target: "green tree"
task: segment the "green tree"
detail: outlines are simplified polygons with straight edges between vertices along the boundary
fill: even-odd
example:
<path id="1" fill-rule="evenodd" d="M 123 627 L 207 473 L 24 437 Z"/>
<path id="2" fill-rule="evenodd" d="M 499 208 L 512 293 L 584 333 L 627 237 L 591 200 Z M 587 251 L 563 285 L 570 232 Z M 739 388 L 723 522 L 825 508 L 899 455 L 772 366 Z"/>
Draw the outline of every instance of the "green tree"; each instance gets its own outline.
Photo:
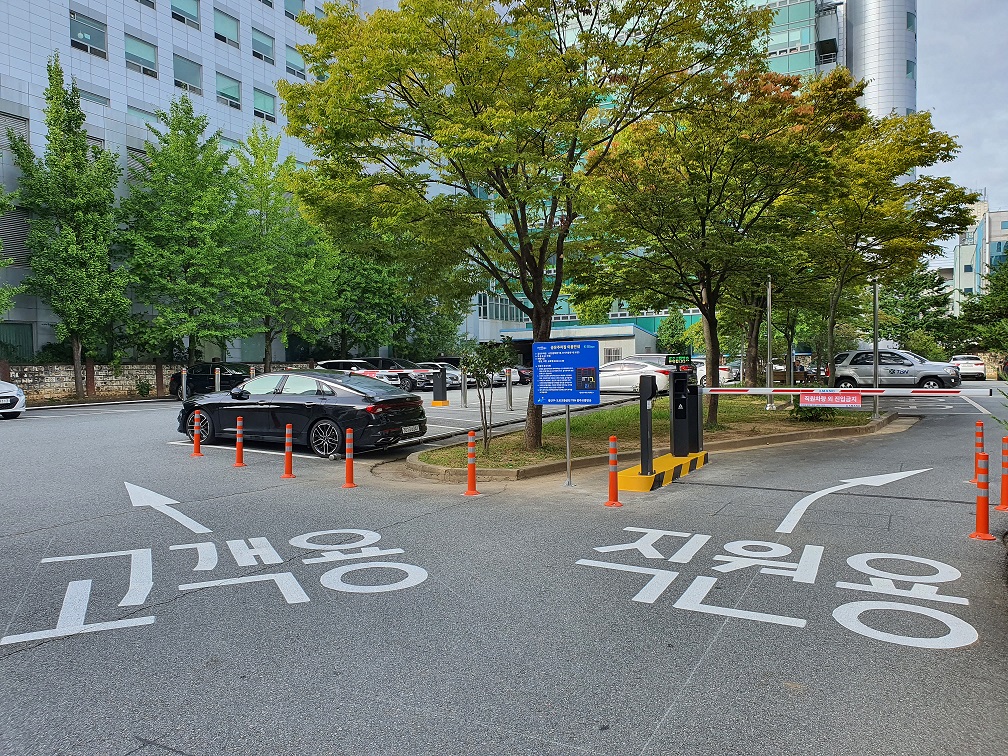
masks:
<path id="1" fill-rule="evenodd" d="M 158 110 L 159 126 L 147 125 L 153 139 L 145 142 L 145 155 L 128 177 L 129 195 L 122 200 L 123 250 L 137 300 L 155 309 L 147 336 L 151 344 L 188 338 L 187 358 L 190 365 L 195 361 L 200 342 L 247 336 L 256 330 L 250 315 L 255 297 L 255 279 L 249 276 L 242 242 L 249 219 L 243 203 L 237 172 L 228 167 L 229 154 L 220 150 L 219 132 L 203 138 L 209 122 L 205 115 L 196 116 L 188 96 L 173 101 L 168 112 Z"/>
<path id="2" fill-rule="evenodd" d="M 973 341 L 978 347 L 1002 353 L 1008 352 L 1008 265 L 1000 264 L 993 267 L 985 277 L 983 294 L 966 299 L 962 306 L 962 320 L 970 329 Z"/>
<path id="3" fill-rule="evenodd" d="M 479 401 L 484 453 L 488 450 L 492 434 L 492 404 L 493 384 L 492 375 L 518 363 L 518 356 L 508 338 L 498 343 L 469 344 L 463 352 L 459 364 L 466 375 L 476 376 L 476 388 Z"/>
<path id="4" fill-rule="evenodd" d="M 363 16 L 355 3 L 328 3 L 325 17 L 300 16 L 317 41 L 300 48 L 310 68 L 324 79 L 305 83 L 278 82 L 291 133 L 320 154 L 318 169 L 300 183 L 299 193 L 328 223 L 380 229 L 409 227 L 441 270 L 477 271 L 493 279 L 510 301 L 531 319 L 534 340 L 548 341 L 555 306 L 566 277 L 565 259 L 582 239 L 579 218 L 593 203 L 582 201 L 582 182 L 606 162 L 614 141 L 631 125 L 653 114 L 680 108 L 710 81 L 758 56 L 753 43 L 769 24 L 770 13 L 738 0 L 640 0 L 628 6 L 599 0 L 525 0 L 506 7 L 488 0 L 404 0 L 397 10 L 380 9 Z M 541 447 L 542 409 L 529 398 L 525 436 L 529 449 Z"/>
<path id="5" fill-rule="evenodd" d="M 766 244 L 766 237 L 776 238 L 780 221 L 776 210 L 782 202 L 803 192 L 805 184 L 826 169 L 826 155 L 841 133 L 865 117 L 855 100 L 864 89 L 842 68 L 802 86 L 801 79 L 755 69 L 724 78 L 690 111 L 641 123 L 622 138 L 613 158 L 599 173 L 599 195 L 608 224 L 601 237 L 619 240 L 618 248 L 599 259 L 593 259 L 579 271 L 578 279 L 624 299 L 645 294 L 656 309 L 685 302 L 701 311 L 710 385 L 717 386 L 720 348 L 718 315 L 722 301 L 732 287 L 750 288 L 761 279 L 779 246 Z M 708 396 L 707 422 L 717 425 L 717 395 Z"/>
<path id="6" fill-rule="evenodd" d="M 407 293 L 396 313 L 394 334 L 390 346 L 395 355 L 416 361 L 428 360 L 441 355 L 456 355 L 462 350 L 462 340 L 458 329 L 469 307 L 469 301 L 461 302 L 430 297 L 420 298 L 410 297 Z"/>
<path id="7" fill-rule="evenodd" d="M 243 275 L 248 277 L 252 288 L 247 315 L 256 322 L 256 329 L 264 335 L 264 371 L 271 371 L 273 360 L 272 343 L 278 337 L 286 343 L 288 336 L 294 334 L 309 340 L 321 333 L 329 320 L 327 309 L 335 283 L 338 258 L 332 246 L 318 228 L 302 216 L 289 192 L 296 165 L 293 155 L 279 161 L 280 137 L 271 136 L 264 124 L 254 128 L 236 152 L 237 164 L 235 171 L 240 187 L 239 206 L 248 209 L 241 230 Z"/>
<path id="8" fill-rule="evenodd" d="M 952 183 L 948 178 L 923 175 L 910 179 L 914 171 L 952 160 L 959 149 L 954 137 L 933 128 L 930 112 L 924 111 L 908 115 L 872 119 L 846 137 L 846 143 L 832 154 L 829 178 L 809 194 L 809 232 L 800 239 L 821 279 L 829 284 L 827 334 L 827 355 L 833 355 L 835 325 L 842 301 L 874 275 L 894 280 L 915 272 L 922 258 L 939 254 L 939 240 L 964 230 L 972 220 L 972 206 L 980 197 Z"/>
<path id="9" fill-rule="evenodd" d="M 658 352 L 674 352 L 682 347 L 686 342 L 685 334 L 686 328 L 685 319 L 680 310 L 676 308 L 671 308 L 669 314 L 660 323 L 656 333 Z"/>
<path id="10" fill-rule="evenodd" d="M 47 61 L 48 85 L 45 91 L 46 148 L 42 157 L 36 157 L 25 138 L 7 131 L 15 163 L 21 173 L 16 203 L 28 213 L 29 230 L 26 244 L 31 253 L 32 274 L 25 281 L 25 289 L 47 304 L 58 318 L 57 337 L 71 341 L 77 398 L 83 398 L 82 351 L 84 341 L 107 328 L 109 323 L 128 314 L 131 305 L 125 294 L 126 272 L 113 266 L 110 251 L 116 226 L 115 191 L 121 174 L 116 153 L 88 144 L 79 92 L 75 80 L 67 89 L 58 55 Z"/>
<path id="11" fill-rule="evenodd" d="M 0 285 L 0 316 L 12 307 L 14 297 L 23 292 L 23 286 Z M 8 212 L 13 208 L 12 195 L 6 193 L 0 187 L 0 217 Z M 0 254 L 0 272 L 12 261 L 8 258 L 5 258 Z M 2 240 L 0 240 L 0 253 L 2 252 Z"/>
<path id="12" fill-rule="evenodd" d="M 893 278 L 880 284 L 879 301 L 879 330 L 882 337 L 906 346 L 907 339 L 911 333 L 921 331 L 933 335 L 940 334 L 945 320 L 950 316 L 951 292 L 946 288 L 944 280 L 939 272 L 928 268 L 925 263 L 920 263 L 907 275 Z"/>

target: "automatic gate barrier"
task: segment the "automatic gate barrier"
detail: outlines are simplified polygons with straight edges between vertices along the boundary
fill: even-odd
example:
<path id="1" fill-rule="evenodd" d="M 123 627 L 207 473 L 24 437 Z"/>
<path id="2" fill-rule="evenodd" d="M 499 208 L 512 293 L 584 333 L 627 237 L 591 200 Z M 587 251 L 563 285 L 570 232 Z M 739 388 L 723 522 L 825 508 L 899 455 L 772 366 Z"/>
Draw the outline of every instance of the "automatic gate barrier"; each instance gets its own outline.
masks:
<path id="1" fill-rule="evenodd" d="M 707 455 L 702 449 L 702 426 L 703 422 L 699 388 L 696 384 L 696 367 L 689 354 L 668 356 L 666 362 L 670 379 L 669 389 L 670 405 L 670 453 L 654 459 L 652 414 L 653 402 L 657 393 L 655 376 L 641 375 L 639 386 L 640 397 L 641 465 L 619 472 L 619 490 L 650 491 L 669 483 L 706 463 Z"/>

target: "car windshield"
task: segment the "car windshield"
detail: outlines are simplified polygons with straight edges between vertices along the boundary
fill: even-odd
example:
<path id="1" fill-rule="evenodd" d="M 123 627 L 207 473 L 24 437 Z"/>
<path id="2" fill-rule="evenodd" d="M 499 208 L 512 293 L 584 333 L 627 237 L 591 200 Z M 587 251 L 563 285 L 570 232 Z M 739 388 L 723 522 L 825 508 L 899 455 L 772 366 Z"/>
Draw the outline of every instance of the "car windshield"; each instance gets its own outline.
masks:
<path id="1" fill-rule="evenodd" d="M 320 377 L 327 381 L 360 393 L 375 397 L 404 394 L 399 387 L 366 376 L 327 370 L 316 371 Z"/>
<path id="2" fill-rule="evenodd" d="M 907 351 L 906 350 L 905 354 L 910 356 L 914 360 L 921 364 L 924 364 L 930 361 L 923 356 Z"/>
<path id="3" fill-rule="evenodd" d="M 957 355 L 952 357 L 952 361 L 981 361 L 979 357 L 972 355 Z"/>
<path id="4" fill-rule="evenodd" d="M 391 362 L 401 368 L 408 369 L 420 369 L 419 365 L 415 363 L 408 360 L 402 359 L 397 358 Z"/>

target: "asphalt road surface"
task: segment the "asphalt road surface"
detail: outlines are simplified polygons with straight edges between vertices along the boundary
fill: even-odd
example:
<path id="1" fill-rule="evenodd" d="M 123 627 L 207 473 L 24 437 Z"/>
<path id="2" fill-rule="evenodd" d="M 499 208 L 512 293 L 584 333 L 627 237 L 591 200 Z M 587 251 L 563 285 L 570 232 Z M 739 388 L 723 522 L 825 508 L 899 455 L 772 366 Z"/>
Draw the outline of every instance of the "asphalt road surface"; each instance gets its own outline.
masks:
<path id="1" fill-rule="evenodd" d="M 462 497 L 462 487 L 417 480 L 392 453 L 359 461 L 356 489 L 343 489 L 343 464 L 310 458 L 296 459 L 294 480 L 282 480 L 280 456 L 252 453 L 238 470 L 226 446 L 193 460 L 173 427 L 178 404 L 35 411 L 0 425 L 0 547 L 0 754 L 577 754 L 663 756 L 714 754 L 991 754 L 1008 752 L 1008 609 L 1004 537 L 1008 512 L 990 511 L 993 541 L 973 540 L 975 488 L 971 483 L 974 421 L 985 421 L 988 450 L 997 450 L 1004 397 L 917 406 L 919 419 L 875 436 L 719 454 L 682 481 L 650 494 L 622 493 L 623 508 L 606 508 L 606 470 L 575 470 L 573 488 L 563 486 L 564 475 L 512 483 L 480 483 L 481 497 Z"/>

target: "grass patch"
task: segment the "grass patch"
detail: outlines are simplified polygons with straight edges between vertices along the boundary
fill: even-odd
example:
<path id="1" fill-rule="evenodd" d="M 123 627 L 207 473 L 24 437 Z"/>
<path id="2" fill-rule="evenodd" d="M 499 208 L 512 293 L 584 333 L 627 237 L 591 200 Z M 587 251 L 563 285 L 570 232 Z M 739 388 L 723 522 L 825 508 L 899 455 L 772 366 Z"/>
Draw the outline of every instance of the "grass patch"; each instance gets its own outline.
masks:
<path id="1" fill-rule="evenodd" d="M 705 441 L 727 440 L 816 428 L 866 425 L 871 419 L 869 413 L 841 410 L 830 420 L 802 421 L 791 418 L 787 409 L 767 412 L 765 398 L 757 396 L 721 397 L 719 401 L 718 424 L 713 428 L 705 428 Z M 639 450 L 639 408 L 637 403 L 571 415 L 571 440 L 572 458 L 608 453 L 608 436 L 617 435 L 621 451 Z M 483 451 L 481 436 L 477 434 L 476 458 L 478 468 L 517 468 L 541 463 L 566 459 L 565 421 L 554 419 L 543 423 L 543 448 L 529 453 L 524 447 L 524 432 L 492 437 L 488 454 Z M 464 444 L 425 451 L 420 456 L 420 461 L 445 467 L 464 468 L 467 463 L 467 449 Z M 667 447 L 670 431 L 669 398 L 665 397 L 655 400 L 652 419 L 655 447 Z"/>

